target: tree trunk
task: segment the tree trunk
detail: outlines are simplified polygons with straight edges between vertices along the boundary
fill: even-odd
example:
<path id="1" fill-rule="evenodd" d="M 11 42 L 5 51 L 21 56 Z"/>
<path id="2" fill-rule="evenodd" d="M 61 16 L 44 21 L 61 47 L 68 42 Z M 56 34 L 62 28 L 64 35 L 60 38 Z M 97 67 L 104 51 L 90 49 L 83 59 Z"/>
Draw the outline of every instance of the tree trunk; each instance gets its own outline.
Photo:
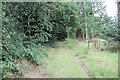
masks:
<path id="1" fill-rule="evenodd" d="M 70 35 L 70 29 L 71 28 L 67 27 L 67 38 L 71 38 L 70 37 L 69 33 Z"/>
<path id="2" fill-rule="evenodd" d="M 120 2 L 119 0 L 117 4 L 118 8 L 118 26 L 120 29 Z M 119 33 L 120 33 L 120 32 L 119 31 Z"/>
<path id="3" fill-rule="evenodd" d="M 86 35 L 86 39 L 88 39 L 88 29 L 86 17 L 87 16 L 85 11 L 85 23 Z"/>
<path id="4" fill-rule="evenodd" d="M 94 36 L 94 32 L 92 27 L 91 31 L 92 30 L 91 34 L 91 38 L 95 37 Z"/>
<path id="5" fill-rule="evenodd" d="M 86 39 L 88 39 L 88 27 L 86 17 L 87 19 L 87 14 L 86 13 L 88 12 L 84 11 L 85 21 L 85 27 L 86 35 Z M 86 4 L 87 3 L 84 3 L 84 9 Z"/>
<path id="6" fill-rule="evenodd" d="M 119 40 L 120 36 L 120 2 L 119 0 L 117 4 L 118 10 L 118 16 L 117 14 L 118 18 L 118 31 L 119 39 L 118 37 L 119 44 L 120 42 L 120 38 Z"/>

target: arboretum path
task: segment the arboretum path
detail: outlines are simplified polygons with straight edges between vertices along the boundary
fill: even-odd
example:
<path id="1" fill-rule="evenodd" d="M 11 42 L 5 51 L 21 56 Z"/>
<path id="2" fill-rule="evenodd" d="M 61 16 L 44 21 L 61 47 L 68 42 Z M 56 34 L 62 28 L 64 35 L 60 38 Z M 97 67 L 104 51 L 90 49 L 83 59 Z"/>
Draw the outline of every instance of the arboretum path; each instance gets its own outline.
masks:
<path id="1" fill-rule="evenodd" d="M 57 48 L 53 48 L 51 51 L 54 53 L 50 55 L 49 60 L 48 58 L 46 73 L 47 71 L 47 76 L 51 78 L 51 77 L 54 78 L 93 78 L 91 77 L 93 76 L 89 75 L 89 71 L 80 60 L 76 57 L 75 56 L 74 52 L 71 50 L 66 48 L 60 47 Z M 61 46 L 60 44 L 59 46 Z"/>

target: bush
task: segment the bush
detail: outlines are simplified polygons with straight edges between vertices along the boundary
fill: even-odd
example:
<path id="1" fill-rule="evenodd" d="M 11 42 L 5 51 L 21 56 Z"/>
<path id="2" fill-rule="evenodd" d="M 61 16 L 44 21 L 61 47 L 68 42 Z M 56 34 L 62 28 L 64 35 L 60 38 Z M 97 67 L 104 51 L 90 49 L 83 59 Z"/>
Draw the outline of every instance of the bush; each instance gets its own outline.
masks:
<path id="1" fill-rule="evenodd" d="M 18 76 L 14 74 L 16 74 L 16 73 L 21 75 L 21 72 L 20 67 L 13 62 L 9 61 L 1 61 L 0 64 L 2 71 L 2 77 L 4 78 L 8 78 Z"/>
<path id="2" fill-rule="evenodd" d="M 114 52 L 116 52 L 120 51 L 120 46 L 119 42 L 115 41 L 110 41 L 108 42 L 110 43 L 106 44 L 107 50 Z"/>
<path id="3" fill-rule="evenodd" d="M 28 56 L 25 56 L 32 62 L 37 64 L 38 65 L 43 63 L 44 62 L 44 58 L 46 58 L 48 56 L 49 52 L 49 47 L 45 47 L 45 46 L 40 45 L 36 48 L 34 48 L 36 47 L 32 48 L 31 53 L 30 51 Z"/>

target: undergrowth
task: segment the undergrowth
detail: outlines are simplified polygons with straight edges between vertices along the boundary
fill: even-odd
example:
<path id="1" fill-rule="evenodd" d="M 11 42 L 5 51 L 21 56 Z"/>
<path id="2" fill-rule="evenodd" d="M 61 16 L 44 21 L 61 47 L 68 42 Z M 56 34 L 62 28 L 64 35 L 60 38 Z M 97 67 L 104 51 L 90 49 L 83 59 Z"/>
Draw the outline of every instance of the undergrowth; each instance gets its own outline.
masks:
<path id="1" fill-rule="evenodd" d="M 44 63 L 44 59 L 48 56 L 49 51 L 49 47 L 46 47 L 41 45 L 37 45 L 37 47 L 33 46 L 35 47 L 29 48 L 25 48 L 19 53 L 16 52 L 16 54 L 12 55 L 7 54 L 3 55 L 2 55 L 4 60 L 2 61 L 0 61 L 0 66 L 2 67 L 0 67 L 2 71 L 2 77 L 5 78 L 9 78 L 12 77 L 10 78 L 15 77 L 22 77 L 22 73 L 23 74 L 21 70 L 22 67 L 18 66 L 15 62 L 16 61 L 19 59 L 22 60 L 24 58 L 28 60 L 29 61 L 34 64 L 39 65 Z M 16 57 L 18 58 L 15 58 Z"/>

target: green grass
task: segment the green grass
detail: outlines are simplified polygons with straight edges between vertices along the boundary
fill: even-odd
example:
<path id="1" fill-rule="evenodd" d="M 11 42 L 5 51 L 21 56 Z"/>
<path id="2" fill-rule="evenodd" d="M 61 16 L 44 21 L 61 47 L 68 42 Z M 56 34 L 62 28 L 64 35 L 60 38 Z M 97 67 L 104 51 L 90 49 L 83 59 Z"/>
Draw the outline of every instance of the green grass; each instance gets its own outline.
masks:
<path id="1" fill-rule="evenodd" d="M 59 48 L 51 51 L 54 53 L 50 56 L 49 62 L 48 60 L 47 71 L 46 69 L 48 77 L 51 78 L 83 78 L 84 76 L 83 72 L 81 70 L 79 65 L 76 61 L 75 56 L 74 58 L 74 53 L 69 49 Z"/>
<path id="2" fill-rule="evenodd" d="M 76 40 L 71 39 L 67 39 L 66 42 L 69 43 L 65 46 L 63 47 L 65 48 L 69 48 L 73 50 L 76 54 L 83 62 L 91 72 L 92 75 L 97 78 L 118 78 L 118 54 L 116 53 L 111 52 L 107 51 L 101 51 L 94 48 L 93 44 L 90 44 L 90 49 L 87 48 L 87 44 L 84 42 L 79 42 Z"/>

